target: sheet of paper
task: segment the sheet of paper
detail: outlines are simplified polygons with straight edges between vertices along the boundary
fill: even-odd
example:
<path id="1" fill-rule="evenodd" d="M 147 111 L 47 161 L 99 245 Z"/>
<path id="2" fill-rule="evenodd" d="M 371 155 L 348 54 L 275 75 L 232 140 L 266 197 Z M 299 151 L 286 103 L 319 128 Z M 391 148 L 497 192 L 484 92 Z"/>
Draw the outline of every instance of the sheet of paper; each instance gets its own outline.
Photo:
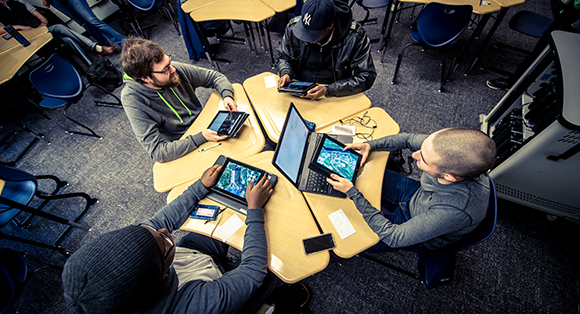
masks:
<path id="1" fill-rule="evenodd" d="M 335 125 L 333 125 L 332 128 L 332 134 L 337 135 L 344 135 L 353 136 L 356 134 L 356 130 L 355 126 Z"/>
<path id="2" fill-rule="evenodd" d="M 231 217 L 222 225 L 215 231 L 214 236 L 218 237 L 224 242 L 225 242 L 239 229 L 244 225 L 244 222 L 235 214 Z"/>
<path id="3" fill-rule="evenodd" d="M 247 112 L 248 106 L 249 105 L 245 105 L 237 104 L 237 111 L 246 112 Z M 224 105 L 223 100 L 220 100 L 219 104 L 218 105 L 218 111 L 220 111 L 227 110 Z"/>
<path id="4" fill-rule="evenodd" d="M 266 88 L 277 87 L 277 83 L 274 75 L 264 76 L 265 86 Z"/>
<path id="5" fill-rule="evenodd" d="M 357 232 L 354 227 L 342 209 L 328 215 L 329 218 L 334 227 L 337 231 L 342 240 Z"/>

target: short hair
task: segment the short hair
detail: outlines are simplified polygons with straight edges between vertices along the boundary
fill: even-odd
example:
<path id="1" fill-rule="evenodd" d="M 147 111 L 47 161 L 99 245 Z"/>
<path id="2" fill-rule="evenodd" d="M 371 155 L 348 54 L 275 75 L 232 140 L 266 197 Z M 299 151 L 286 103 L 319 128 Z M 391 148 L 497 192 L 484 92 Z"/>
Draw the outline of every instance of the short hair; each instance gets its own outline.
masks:
<path id="1" fill-rule="evenodd" d="M 137 81 L 142 82 L 141 78 L 147 77 L 151 76 L 153 69 L 153 65 L 160 62 L 164 58 L 165 54 L 164 49 L 158 44 L 146 39 L 138 37 L 128 37 L 124 43 L 120 58 L 123 71 L 132 78 Z"/>
<path id="2" fill-rule="evenodd" d="M 436 164 L 438 171 L 460 177 L 464 179 L 477 176 L 489 170 L 493 165 L 496 158 L 496 147 L 495 143 L 491 138 L 481 131 L 469 128 L 449 128 L 436 133 L 433 138 L 432 142 L 434 151 L 442 158 Z"/>

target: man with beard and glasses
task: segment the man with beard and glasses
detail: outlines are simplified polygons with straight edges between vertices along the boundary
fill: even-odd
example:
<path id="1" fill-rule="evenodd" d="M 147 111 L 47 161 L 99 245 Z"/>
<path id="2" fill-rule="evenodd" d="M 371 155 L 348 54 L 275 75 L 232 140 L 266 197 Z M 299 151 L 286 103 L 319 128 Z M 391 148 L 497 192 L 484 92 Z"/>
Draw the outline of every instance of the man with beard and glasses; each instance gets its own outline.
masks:
<path id="1" fill-rule="evenodd" d="M 237 106 L 234 100 L 234 88 L 224 75 L 218 72 L 172 61 L 170 56 L 166 54 L 161 46 L 147 39 L 133 37 L 127 39 L 123 47 L 120 60 L 125 73 L 124 78 L 125 85 L 121 94 L 122 103 L 137 139 L 155 162 L 168 162 L 183 156 L 194 150 L 202 144 L 208 141 L 223 141 L 227 136 L 220 136 L 214 131 L 207 129 L 202 132 L 180 139 L 195 120 L 203 108 L 195 93 L 197 87 L 215 88 L 223 99 L 224 105 L 227 110 L 237 110 Z"/>

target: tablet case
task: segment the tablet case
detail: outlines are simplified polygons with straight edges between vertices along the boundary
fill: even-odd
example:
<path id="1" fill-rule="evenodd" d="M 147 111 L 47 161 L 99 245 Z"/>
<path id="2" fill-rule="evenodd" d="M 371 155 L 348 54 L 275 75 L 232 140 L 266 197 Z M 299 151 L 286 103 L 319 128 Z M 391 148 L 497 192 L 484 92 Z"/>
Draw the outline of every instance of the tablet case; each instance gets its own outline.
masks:
<path id="1" fill-rule="evenodd" d="M 327 134 L 323 134 L 323 138 L 318 145 L 308 167 L 313 170 L 326 176 L 330 176 L 330 174 L 334 172 L 327 168 L 321 165 L 316 162 L 317 157 L 320 155 L 325 139 L 327 138 L 334 143 L 338 145 L 342 150 L 346 145 L 342 142 L 334 137 Z M 358 153 L 354 151 L 348 150 L 352 153 L 358 156 L 357 164 L 356 164 L 352 180 L 350 181 L 354 184 L 358 175 L 360 168 L 360 163 L 362 156 Z"/>
<path id="2" fill-rule="evenodd" d="M 211 188 L 209 193 L 207 195 L 208 198 L 232 209 L 245 215 L 247 215 L 247 202 L 242 202 L 226 194 L 220 192 Z M 264 171 L 266 178 L 270 180 L 272 187 L 276 185 L 278 178 L 277 176 Z M 223 166 L 225 164 L 227 157 L 223 155 L 220 155 L 214 164 Z M 231 159 L 237 163 L 244 165 L 245 164 L 235 160 Z"/>
<path id="3" fill-rule="evenodd" d="M 216 115 L 207 128 L 210 128 L 221 114 L 225 114 L 232 113 L 239 114 L 241 117 L 233 121 L 231 119 L 227 119 L 216 129 L 211 130 L 218 132 L 218 135 L 225 135 L 229 137 L 235 137 L 250 114 L 238 111 L 232 111 L 220 110 Z M 234 123 L 230 128 L 228 133 L 223 133 L 218 131 L 223 127 L 225 123 Z"/>
<path id="4" fill-rule="evenodd" d="M 291 82 L 286 86 L 278 88 L 278 92 L 286 93 L 291 94 L 297 96 L 305 96 L 310 89 L 314 88 L 317 84 L 312 82 L 292 81 L 294 82 Z"/>

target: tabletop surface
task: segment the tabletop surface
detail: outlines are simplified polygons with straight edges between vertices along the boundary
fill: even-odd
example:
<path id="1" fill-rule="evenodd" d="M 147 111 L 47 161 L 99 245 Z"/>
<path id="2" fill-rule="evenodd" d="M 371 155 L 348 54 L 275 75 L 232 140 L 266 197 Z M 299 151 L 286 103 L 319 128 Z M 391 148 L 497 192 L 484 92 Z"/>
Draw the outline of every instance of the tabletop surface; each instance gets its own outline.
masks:
<path id="1" fill-rule="evenodd" d="M 334 251 L 337 255 L 343 258 L 349 258 L 376 244 L 379 240 L 378 236 L 372 231 L 350 198 L 339 198 L 311 193 L 303 193 L 318 222 L 325 233 L 332 233 L 336 244 Z M 382 181 L 389 153 L 385 151 L 373 151 L 364 165 L 359 172 L 355 185 L 374 208 L 380 209 Z M 367 114 L 376 122 L 377 127 L 373 134 L 373 140 L 399 132 L 399 126 L 383 109 L 374 107 L 369 109 Z M 328 216 L 341 209 L 357 232 L 343 239 L 342 239 Z M 368 129 L 357 125 L 357 132 L 367 133 Z M 324 133 L 331 132 L 331 126 L 318 131 Z M 365 140 L 355 137 L 353 142 L 364 142 Z M 361 118 L 364 112 L 354 115 Z"/>
<path id="2" fill-rule="evenodd" d="M 337 122 L 341 119 L 370 108 L 371 104 L 370 100 L 362 93 L 344 97 L 324 97 L 318 100 L 314 100 L 306 99 L 282 93 L 278 93 L 276 84 L 273 86 L 266 86 L 266 79 L 270 82 L 277 82 L 279 78 L 277 75 L 266 72 L 244 80 L 243 84 L 252 105 L 266 132 L 268 137 L 277 143 L 283 126 L 290 103 L 293 102 L 303 118 L 316 124 L 317 130 L 326 128 Z"/>
<path id="3" fill-rule="evenodd" d="M 8 40 L 0 39 L 0 70 L 0 85 L 12 78 L 30 57 L 36 53 L 39 49 L 52 40 L 52 36 L 46 27 L 40 27 L 35 29 L 19 31 L 31 44 L 25 48 L 13 38 Z"/>
<path id="4" fill-rule="evenodd" d="M 297 1 L 293 0 L 259 0 L 263 3 L 269 7 L 276 12 L 283 12 L 295 6 Z M 212 6 L 214 2 L 222 1 L 220 0 L 189 0 L 182 4 L 182 10 L 186 13 L 190 13 L 195 10 L 202 8 L 206 6 Z M 240 0 L 238 2 L 242 3 L 246 0 Z"/>
<path id="5" fill-rule="evenodd" d="M 209 3 L 206 1 L 206 5 L 194 9 L 189 13 L 192 19 L 197 22 L 220 20 L 239 20 L 253 22 L 260 22 L 273 16 L 276 12 L 270 7 L 260 0 L 219 0 Z M 191 10 L 190 6 L 187 10 Z"/>
<path id="6" fill-rule="evenodd" d="M 271 162 L 273 155 L 273 151 L 267 151 L 240 161 L 244 162 L 274 174 L 278 175 L 278 182 L 273 193 L 265 205 L 265 228 L 267 237 L 269 257 L 268 261 L 270 270 L 282 280 L 288 283 L 294 283 L 323 270 L 329 263 L 329 251 L 324 251 L 309 255 L 305 255 L 302 244 L 302 239 L 321 234 L 302 194 L 280 173 L 274 168 Z M 222 214 L 222 218 L 206 224 L 204 220 L 188 219 L 180 229 L 187 230 L 207 235 L 211 234 L 217 223 L 222 225 L 235 214 L 244 222 L 245 216 L 227 208 Z M 244 225 L 225 242 L 235 248 L 243 250 L 243 237 L 247 226 Z M 192 182 L 174 188 L 168 195 L 168 203 L 180 195 Z M 216 204 L 221 207 L 223 206 L 205 198 L 199 202 L 205 204 Z"/>
<path id="7" fill-rule="evenodd" d="M 199 152 L 199 149 L 210 146 L 215 145 L 215 142 L 206 142 L 197 149 L 182 157 L 172 161 L 164 163 L 155 163 L 153 167 L 153 172 L 154 186 L 157 191 L 162 192 L 168 191 L 176 186 L 200 177 L 204 170 L 212 166 L 221 154 L 240 160 L 258 154 L 263 148 L 265 144 L 265 137 L 261 131 L 257 120 L 250 106 L 242 85 L 233 83 L 235 95 L 235 100 L 238 105 L 247 106 L 247 111 L 250 115 L 235 138 L 229 138 L 220 142 L 221 145 L 203 152 Z M 222 98 L 215 90 L 211 95 L 203 110 L 182 138 L 192 135 L 207 129 L 217 112 Z"/>
<path id="8" fill-rule="evenodd" d="M 478 14 L 487 14 L 499 11 L 501 8 L 500 4 L 497 2 L 502 1 L 510 2 L 515 1 L 521 1 L 519 0 L 496 0 L 484 0 L 480 2 L 480 0 L 443 0 L 439 1 L 425 0 L 399 0 L 402 2 L 425 3 L 425 4 L 433 2 L 437 2 L 445 4 L 456 5 L 472 5 L 473 9 L 473 13 Z"/>

